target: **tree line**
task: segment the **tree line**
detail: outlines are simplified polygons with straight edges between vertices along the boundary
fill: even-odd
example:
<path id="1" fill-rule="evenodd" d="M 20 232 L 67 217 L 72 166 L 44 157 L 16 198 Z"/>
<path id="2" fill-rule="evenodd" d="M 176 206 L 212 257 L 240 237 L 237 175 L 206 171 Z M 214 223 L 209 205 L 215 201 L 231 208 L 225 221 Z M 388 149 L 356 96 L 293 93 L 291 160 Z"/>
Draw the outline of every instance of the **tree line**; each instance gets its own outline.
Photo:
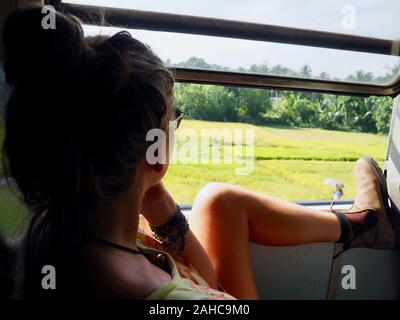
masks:
<path id="1" fill-rule="evenodd" d="M 184 110 L 188 118 L 213 121 L 247 122 L 260 125 L 277 124 L 292 126 L 338 130 L 368 132 L 386 134 L 389 130 L 392 106 L 392 97 L 366 97 L 342 96 L 326 94 L 283 91 L 274 91 L 262 89 L 178 83 L 175 87 L 174 99 L 176 104 Z M 239 71 L 301 77 L 312 77 L 312 70 L 307 64 L 298 72 L 289 69 L 281 66 L 254 65 L 247 69 L 243 69 Z M 384 76 L 376 77 L 370 72 L 359 71 L 353 75 L 349 75 L 346 80 L 352 81 L 382 83 L 388 82 L 396 77 L 400 71 L 400 64 L 394 67 Z M 176 64 L 173 66 L 220 70 L 228 70 L 228 68 L 217 65 L 209 65 L 202 59 L 193 57 L 184 62 Z M 332 79 L 327 73 L 317 76 L 324 79 Z"/>

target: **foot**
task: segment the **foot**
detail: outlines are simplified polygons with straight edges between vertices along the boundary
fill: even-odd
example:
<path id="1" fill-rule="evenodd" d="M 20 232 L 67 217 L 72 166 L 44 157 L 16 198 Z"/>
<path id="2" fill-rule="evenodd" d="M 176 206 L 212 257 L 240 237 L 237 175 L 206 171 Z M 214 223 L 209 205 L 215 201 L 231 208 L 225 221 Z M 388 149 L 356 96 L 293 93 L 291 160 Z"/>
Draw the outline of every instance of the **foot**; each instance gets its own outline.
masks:
<path id="1" fill-rule="evenodd" d="M 349 221 L 351 230 L 349 238 L 344 241 L 344 249 L 359 247 L 363 247 L 379 249 L 392 249 L 396 247 L 396 237 L 391 216 L 398 215 L 389 206 L 388 196 L 386 188 L 386 181 L 379 166 L 372 158 L 365 157 L 358 160 L 355 165 L 356 187 L 357 188 L 355 202 L 351 208 L 343 212 Z"/>

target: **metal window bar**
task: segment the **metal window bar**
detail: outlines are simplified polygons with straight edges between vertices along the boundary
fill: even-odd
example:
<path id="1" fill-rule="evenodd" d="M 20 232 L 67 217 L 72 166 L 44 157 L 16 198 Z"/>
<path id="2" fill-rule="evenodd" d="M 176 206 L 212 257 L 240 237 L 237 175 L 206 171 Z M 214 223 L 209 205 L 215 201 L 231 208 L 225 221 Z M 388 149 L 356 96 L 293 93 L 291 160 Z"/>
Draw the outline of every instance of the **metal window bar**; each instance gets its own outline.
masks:
<path id="1" fill-rule="evenodd" d="M 85 24 L 117 27 L 131 29 L 138 29 L 212 36 L 291 44 L 387 55 L 400 56 L 400 41 L 373 38 L 344 34 L 253 23 L 185 15 L 125 9 L 63 3 L 57 0 L 46 2 L 55 5 L 58 9 L 76 16 Z M 277 90 L 293 90 L 310 91 L 363 96 L 375 95 L 380 96 L 396 96 L 400 91 L 400 77 L 391 83 L 386 85 L 367 84 L 341 81 L 330 81 L 315 79 L 287 77 L 235 72 L 180 68 L 173 68 L 177 82 L 187 82 L 265 88 Z"/>

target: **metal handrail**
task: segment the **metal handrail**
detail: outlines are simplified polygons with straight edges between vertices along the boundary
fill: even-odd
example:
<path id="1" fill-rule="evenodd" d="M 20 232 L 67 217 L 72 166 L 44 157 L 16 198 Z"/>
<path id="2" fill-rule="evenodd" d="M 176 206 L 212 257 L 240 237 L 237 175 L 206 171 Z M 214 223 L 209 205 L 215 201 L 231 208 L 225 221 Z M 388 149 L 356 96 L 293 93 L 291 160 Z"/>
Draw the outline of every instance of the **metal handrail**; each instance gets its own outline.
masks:
<path id="1" fill-rule="evenodd" d="M 268 75 L 238 72 L 222 71 L 209 70 L 186 68 L 172 68 L 176 81 L 180 82 L 206 84 L 237 86 L 260 88 L 265 88 L 277 90 L 306 91 L 345 95 L 368 96 L 396 96 L 399 92 L 399 86 L 384 86 L 368 84 L 310 79 Z"/>

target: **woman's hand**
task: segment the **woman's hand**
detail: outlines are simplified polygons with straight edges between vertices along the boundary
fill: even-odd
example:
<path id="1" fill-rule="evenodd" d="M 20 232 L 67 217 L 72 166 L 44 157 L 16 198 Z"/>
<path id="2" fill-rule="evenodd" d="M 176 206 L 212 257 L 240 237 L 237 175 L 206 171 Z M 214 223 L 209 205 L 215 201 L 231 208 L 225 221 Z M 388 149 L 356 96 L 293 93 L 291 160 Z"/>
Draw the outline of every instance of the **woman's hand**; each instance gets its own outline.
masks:
<path id="1" fill-rule="evenodd" d="M 168 222 L 175 214 L 176 208 L 176 204 L 172 197 L 169 193 L 164 186 L 162 182 L 160 182 L 149 189 L 145 194 L 142 204 L 142 214 L 147 220 L 150 224 L 156 227 L 162 226 Z"/>
<path id="2" fill-rule="evenodd" d="M 158 227 L 167 223 L 171 218 L 175 216 L 176 206 L 175 202 L 172 197 L 161 182 L 160 183 L 150 188 L 145 194 L 142 205 L 142 214 L 152 226 Z M 185 247 L 181 255 L 182 256 L 197 269 L 210 286 L 210 287 L 217 290 L 217 280 L 215 272 L 208 256 L 201 244 L 190 229 L 189 230 L 186 236 Z"/>

